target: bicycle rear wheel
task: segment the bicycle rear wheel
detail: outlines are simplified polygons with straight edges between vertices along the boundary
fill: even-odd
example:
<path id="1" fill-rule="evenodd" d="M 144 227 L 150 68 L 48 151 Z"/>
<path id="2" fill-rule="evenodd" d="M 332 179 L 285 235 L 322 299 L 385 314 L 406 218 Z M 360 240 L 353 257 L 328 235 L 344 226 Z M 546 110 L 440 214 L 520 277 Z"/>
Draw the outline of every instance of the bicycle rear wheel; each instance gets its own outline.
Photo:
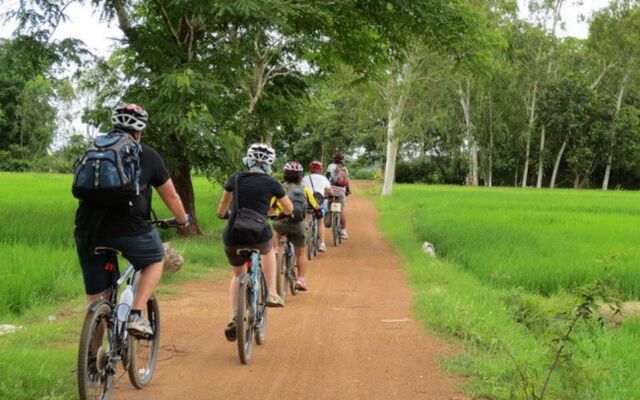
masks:
<path id="1" fill-rule="evenodd" d="M 266 337 L 267 309 L 266 305 L 267 295 L 267 289 L 265 277 L 261 271 L 260 287 L 260 291 L 258 295 L 258 309 L 257 326 L 255 338 L 256 344 L 260 345 L 264 344 Z"/>
<path id="2" fill-rule="evenodd" d="M 237 337 L 238 353 L 242 364 L 246 364 L 250 361 L 253 345 L 254 326 L 251 308 L 253 297 L 252 291 L 250 287 L 251 283 L 251 277 L 247 274 L 243 274 L 240 279 L 239 296 L 235 319 L 236 323 Z"/>
<path id="3" fill-rule="evenodd" d="M 336 247 L 341 243 L 340 230 L 341 230 L 340 223 L 340 214 L 336 212 L 332 212 L 332 232 L 333 242 Z"/>
<path id="4" fill-rule="evenodd" d="M 290 243 L 288 244 L 289 252 L 289 257 L 287 257 L 287 278 L 290 290 L 293 296 L 298 294 L 298 290 L 296 286 L 297 271 L 296 270 L 297 259 L 295 251 L 294 245 Z"/>
<path id="5" fill-rule="evenodd" d="M 131 335 L 128 336 L 128 354 L 129 358 L 128 373 L 132 385 L 138 389 L 145 387 L 151 380 L 153 376 L 158 358 L 160 334 L 160 319 L 159 306 L 156 299 L 153 295 L 147 302 L 147 317 L 153 331 L 153 336 L 146 338 L 136 338 Z"/>
<path id="6" fill-rule="evenodd" d="M 276 289 L 278 294 L 285 302 L 288 294 L 287 287 L 287 246 L 286 242 L 281 242 L 280 247 L 279 253 L 277 259 L 277 264 Z"/>
<path id="7" fill-rule="evenodd" d="M 115 372 L 115 366 L 110 361 L 111 350 L 109 342 L 110 334 L 108 330 L 113 311 L 111 306 L 101 299 L 100 304 L 91 305 L 86 315 L 81 333 L 78 353 L 77 370 L 77 381 L 80 400 L 99 399 L 107 399 L 113 387 Z"/>

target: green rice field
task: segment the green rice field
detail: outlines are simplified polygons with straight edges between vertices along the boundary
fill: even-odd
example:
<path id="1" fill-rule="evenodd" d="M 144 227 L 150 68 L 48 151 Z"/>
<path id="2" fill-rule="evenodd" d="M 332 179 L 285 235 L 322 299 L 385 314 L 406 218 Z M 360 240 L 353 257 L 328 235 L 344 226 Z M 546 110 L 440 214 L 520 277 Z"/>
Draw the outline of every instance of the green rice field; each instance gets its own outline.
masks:
<path id="1" fill-rule="evenodd" d="M 73 240 L 74 215 L 77 203 L 70 193 L 72 175 L 19 173 L 0 173 L 0 324 L 23 325 L 27 327 L 15 334 L 0 337 L 0 399 L 67 399 L 76 397 L 75 376 L 71 366 L 75 365 L 77 337 L 82 321 L 84 298 L 82 278 Z M 223 222 L 213 217 L 220 188 L 203 178 L 196 178 L 194 182 L 197 200 L 199 223 L 205 234 L 201 237 L 187 240 L 176 237 L 173 231 L 161 231 L 164 240 L 170 239 L 186 260 L 184 267 L 177 273 L 165 275 L 159 293 L 166 289 L 166 284 L 201 277 L 214 268 L 226 265 L 220 241 Z M 157 197 L 153 204 L 160 217 L 170 216 L 162 203 Z M 71 367 L 60 368 L 63 364 Z"/>
<path id="2" fill-rule="evenodd" d="M 468 188 L 447 186 L 396 185 L 392 197 L 374 197 L 380 213 L 380 225 L 405 261 L 408 276 L 415 293 L 415 313 L 427 328 L 453 339 L 466 350 L 444 363 L 448 368 L 469 378 L 465 385 L 475 397 L 493 399 L 534 399 L 525 395 L 522 382 L 525 375 L 529 387 L 541 388 L 551 364 L 559 335 L 565 327 L 578 302 L 575 290 L 602 277 L 605 269 L 616 279 L 623 299 L 636 301 L 640 296 L 640 192 Z M 619 325 L 598 323 L 599 310 L 595 308 L 592 320 L 580 323 L 572 333 L 565 352 L 552 376 L 545 399 L 640 399 L 640 364 L 638 360 L 640 337 L 640 319 L 623 309 L 624 322 Z M 434 243 L 438 258 L 432 258 L 424 254 L 421 248 L 422 241 Z"/>

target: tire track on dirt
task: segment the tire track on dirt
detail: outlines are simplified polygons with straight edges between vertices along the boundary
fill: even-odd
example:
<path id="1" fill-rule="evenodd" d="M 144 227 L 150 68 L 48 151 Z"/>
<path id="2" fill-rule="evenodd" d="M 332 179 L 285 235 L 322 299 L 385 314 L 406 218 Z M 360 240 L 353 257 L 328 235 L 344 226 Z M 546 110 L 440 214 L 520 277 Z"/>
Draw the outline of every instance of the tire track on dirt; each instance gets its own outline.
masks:
<path id="1" fill-rule="evenodd" d="M 235 344 L 225 341 L 223 330 L 228 318 L 227 301 L 228 280 L 209 282 L 192 282 L 180 286 L 180 294 L 159 297 L 163 327 L 159 362 L 151 385 L 140 392 L 132 388 L 125 377 L 120 379 L 112 399 L 238 399 L 243 398 L 266 399 L 466 399 L 455 387 L 461 380 L 446 374 L 438 368 L 437 359 L 450 354 L 450 350 L 425 334 L 412 316 L 412 299 L 399 259 L 376 225 L 377 212 L 371 202 L 361 197 L 351 195 L 348 206 L 350 239 L 312 261 L 307 278 L 311 291 L 295 296 L 290 295 L 285 309 L 269 309 L 266 344 L 255 347 L 250 365 L 240 365 Z"/>

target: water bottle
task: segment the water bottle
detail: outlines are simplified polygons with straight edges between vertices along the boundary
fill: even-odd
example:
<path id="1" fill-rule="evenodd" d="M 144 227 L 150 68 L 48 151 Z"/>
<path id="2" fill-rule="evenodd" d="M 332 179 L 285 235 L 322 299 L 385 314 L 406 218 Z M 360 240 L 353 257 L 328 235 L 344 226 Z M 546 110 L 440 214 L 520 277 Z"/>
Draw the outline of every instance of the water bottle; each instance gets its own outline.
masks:
<path id="1" fill-rule="evenodd" d="M 118 320 L 122 322 L 126 321 L 130 311 L 133 300 L 134 295 L 133 290 L 131 285 L 127 285 L 126 289 L 122 293 L 120 301 L 117 308 L 117 316 Z"/>

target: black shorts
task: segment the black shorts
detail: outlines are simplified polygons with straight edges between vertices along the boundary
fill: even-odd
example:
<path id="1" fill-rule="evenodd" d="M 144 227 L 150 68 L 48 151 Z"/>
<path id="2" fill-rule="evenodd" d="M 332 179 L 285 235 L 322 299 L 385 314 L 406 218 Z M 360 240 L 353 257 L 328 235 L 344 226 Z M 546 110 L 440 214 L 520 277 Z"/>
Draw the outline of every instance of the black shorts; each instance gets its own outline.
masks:
<path id="1" fill-rule="evenodd" d="M 224 248 L 227 257 L 230 264 L 235 267 L 239 267 L 249 260 L 248 256 L 244 254 L 237 254 L 237 251 L 243 249 L 254 249 L 259 250 L 261 255 L 265 255 L 271 251 L 272 247 L 272 241 L 268 241 L 263 243 L 254 245 L 225 245 Z"/>
<path id="2" fill-rule="evenodd" d="M 110 261 L 106 254 L 95 254 L 95 247 L 108 247 L 119 250 L 126 259 L 133 265 L 136 270 L 140 270 L 152 264 L 162 261 L 164 257 L 164 250 L 162 242 L 156 230 L 151 230 L 150 232 L 134 236 L 126 236 L 98 239 L 93 247 L 87 238 L 75 234 L 76 247 L 82 269 L 86 295 L 98 294 L 109 288 L 112 279 L 117 279 L 119 272 L 111 273 L 105 270 L 105 264 Z"/>

